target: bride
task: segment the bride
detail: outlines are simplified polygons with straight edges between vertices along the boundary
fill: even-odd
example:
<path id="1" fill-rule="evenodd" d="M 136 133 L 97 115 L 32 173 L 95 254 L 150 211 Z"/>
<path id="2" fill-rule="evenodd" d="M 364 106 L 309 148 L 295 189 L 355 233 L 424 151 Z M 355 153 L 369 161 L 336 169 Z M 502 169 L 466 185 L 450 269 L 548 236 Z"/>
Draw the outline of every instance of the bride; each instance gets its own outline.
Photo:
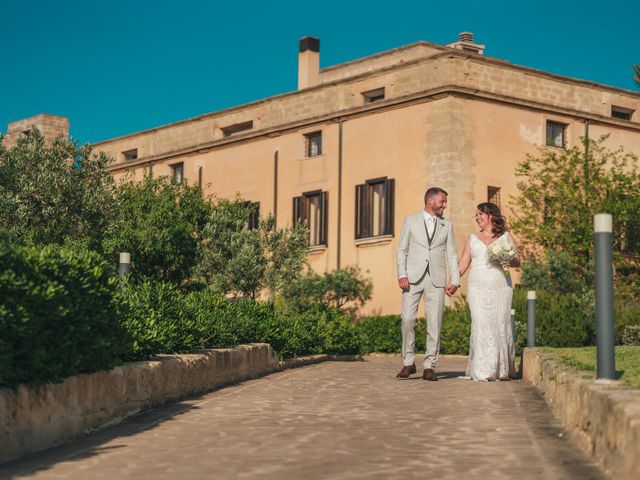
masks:
<path id="1" fill-rule="evenodd" d="M 487 260 L 487 249 L 496 241 L 503 238 L 515 247 L 515 240 L 507 230 L 506 222 L 497 205 L 488 202 L 478 204 L 475 219 L 480 231 L 467 239 L 459 264 L 461 276 L 471 267 L 468 283 L 468 301 L 471 314 L 471 332 L 468 364 L 466 374 L 470 379 L 483 381 L 500 380 L 509 380 L 515 378 L 515 359 L 514 326 L 511 320 L 512 286 L 510 277 L 505 276 L 502 266 Z M 517 253 L 509 265 L 516 267 L 520 265 L 520 259 Z"/>

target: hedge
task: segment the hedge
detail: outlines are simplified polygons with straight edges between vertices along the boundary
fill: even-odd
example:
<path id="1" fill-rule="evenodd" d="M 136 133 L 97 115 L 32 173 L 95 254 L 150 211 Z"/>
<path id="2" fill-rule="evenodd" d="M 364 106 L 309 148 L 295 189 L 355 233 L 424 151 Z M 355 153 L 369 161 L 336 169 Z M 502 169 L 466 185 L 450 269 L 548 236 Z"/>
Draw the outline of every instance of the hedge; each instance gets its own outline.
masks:
<path id="1" fill-rule="evenodd" d="M 110 268 L 97 254 L 84 250 L 47 247 L 41 249 L 13 246 L 0 238 L 0 384 L 14 384 L 27 381 L 36 383 L 59 380 L 72 374 L 109 368 L 122 363 L 129 353 L 130 338 L 120 322 L 123 312 L 115 297 L 118 285 Z"/>
<path id="2" fill-rule="evenodd" d="M 399 353 L 401 349 L 401 320 L 400 315 L 387 315 L 366 317 L 361 320 L 357 326 L 363 347 L 363 351 L 367 353 L 376 352 Z M 452 308 L 445 309 L 440 339 L 441 343 L 440 354 L 467 354 L 469 347 L 470 325 L 470 314 L 464 302 Z M 416 324 L 416 353 L 424 353 L 426 337 L 426 324 L 424 318 L 418 318 Z"/>
<path id="3" fill-rule="evenodd" d="M 538 291 L 536 303 L 536 345 L 548 347 L 577 347 L 595 345 L 594 297 L 591 292 L 572 294 Z M 365 352 L 400 352 L 401 346 L 400 315 L 395 315 L 364 317 L 357 326 Z M 441 354 L 468 354 L 470 329 L 470 313 L 464 297 L 454 307 L 445 309 L 441 334 Z M 616 327 L 618 344 L 632 342 L 631 336 L 635 325 L 640 325 L 640 308 L 639 304 L 619 301 L 615 304 L 616 314 Z M 513 306 L 515 313 L 515 333 L 516 353 L 520 354 L 526 343 L 526 333 L 527 299 L 525 290 L 516 287 L 514 291 Z M 416 326 L 416 352 L 423 353 L 426 335 L 424 318 L 418 318 Z"/>

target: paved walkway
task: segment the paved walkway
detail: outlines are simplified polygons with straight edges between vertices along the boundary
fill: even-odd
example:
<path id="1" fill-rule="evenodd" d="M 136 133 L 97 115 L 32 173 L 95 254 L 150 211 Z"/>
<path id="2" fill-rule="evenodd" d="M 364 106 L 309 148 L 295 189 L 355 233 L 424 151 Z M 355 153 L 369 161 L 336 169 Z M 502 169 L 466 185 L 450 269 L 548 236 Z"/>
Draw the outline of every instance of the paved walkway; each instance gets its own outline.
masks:
<path id="1" fill-rule="evenodd" d="M 423 382 L 420 376 L 402 382 L 393 378 L 401 363 L 398 357 L 370 357 L 362 362 L 330 362 L 283 372 L 210 393 L 199 398 L 160 408 L 94 434 L 0 469 L 0 478 L 59 479 L 137 479 L 303 479 L 519 479 L 602 479 L 600 472 L 571 444 L 534 388 L 520 382 L 476 383 L 460 378 L 466 361 L 463 357 L 446 357 L 440 362 L 440 382 Z"/>

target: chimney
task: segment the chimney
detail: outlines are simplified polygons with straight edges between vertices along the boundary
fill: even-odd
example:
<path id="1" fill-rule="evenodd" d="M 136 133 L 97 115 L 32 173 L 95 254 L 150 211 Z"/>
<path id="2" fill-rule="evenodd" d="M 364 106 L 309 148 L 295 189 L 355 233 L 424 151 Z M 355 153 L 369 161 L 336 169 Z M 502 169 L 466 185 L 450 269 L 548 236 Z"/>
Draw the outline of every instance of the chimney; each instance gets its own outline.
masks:
<path id="1" fill-rule="evenodd" d="M 306 36 L 300 39 L 299 46 L 298 79 L 298 90 L 314 86 L 320 84 L 320 63 L 319 59 L 320 41 L 317 37 Z"/>
<path id="2" fill-rule="evenodd" d="M 455 48 L 467 52 L 474 53 L 482 55 L 484 54 L 485 45 L 481 45 L 474 42 L 474 36 L 472 32 L 461 32 L 459 35 L 459 41 L 448 44 L 449 47 Z"/>

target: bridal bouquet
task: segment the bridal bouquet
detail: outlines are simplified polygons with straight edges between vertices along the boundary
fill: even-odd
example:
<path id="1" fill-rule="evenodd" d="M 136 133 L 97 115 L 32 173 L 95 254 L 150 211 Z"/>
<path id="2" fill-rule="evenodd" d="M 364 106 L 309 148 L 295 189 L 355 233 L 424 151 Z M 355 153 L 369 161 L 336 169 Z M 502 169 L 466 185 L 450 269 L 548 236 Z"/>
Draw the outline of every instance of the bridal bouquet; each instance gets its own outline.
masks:
<path id="1" fill-rule="evenodd" d="M 498 239 L 490 245 L 490 246 L 487 250 L 487 257 L 489 261 L 501 265 L 506 277 L 509 277 L 509 273 L 508 269 L 511 261 L 516 255 L 516 249 L 507 239 Z"/>

